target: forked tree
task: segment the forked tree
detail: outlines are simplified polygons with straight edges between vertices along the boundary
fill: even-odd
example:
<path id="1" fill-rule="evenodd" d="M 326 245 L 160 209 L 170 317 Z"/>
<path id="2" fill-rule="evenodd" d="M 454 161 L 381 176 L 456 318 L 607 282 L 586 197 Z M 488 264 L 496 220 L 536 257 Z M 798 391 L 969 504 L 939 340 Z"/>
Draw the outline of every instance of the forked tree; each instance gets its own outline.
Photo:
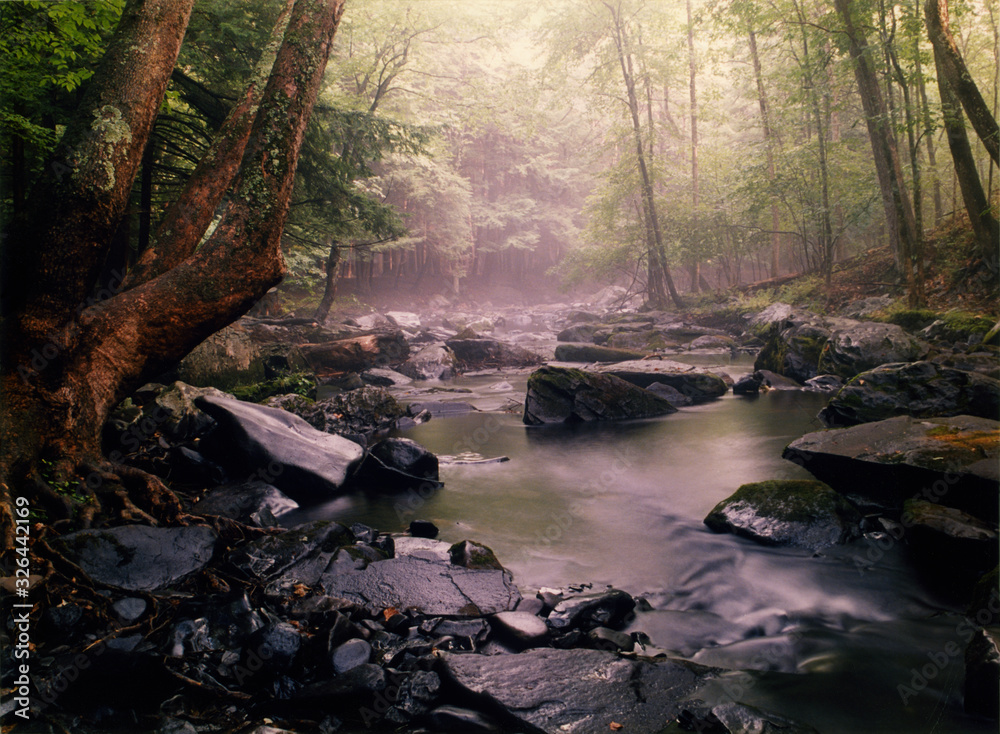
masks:
<path id="1" fill-rule="evenodd" d="M 13 223 L 4 244 L 0 435 L 0 532 L 8 549 L 12 538 L 12 498 L 26 495 L 53 520 L 75 513 L 84 527 L 102 515 L 150 523 L 182 520 L 181 504 L 160 480 L 102 456 L 101 431 L 111 411 L 136 388 L 173 365 L 209 335 L 236 320 L 280 280 L 284 268 L 280 242 L 304 131 L 320 87 L 345 0 L 290 0 L 262 63 L 270 72 L 250 81 L 244 99 L 237 104 L 187 186 L 168 212 L 149 253 L 132 273 L 108 283 L 97 282 L 128 198 L 181 45 L 194 0 L 129 0 L 100 66 L 29 199 L 25 217 Z M 81 504 L 52 489 L 76 483 L 86 500 Z M 219 223 L 207 240 L 203 237 L 223 200 Z"/>

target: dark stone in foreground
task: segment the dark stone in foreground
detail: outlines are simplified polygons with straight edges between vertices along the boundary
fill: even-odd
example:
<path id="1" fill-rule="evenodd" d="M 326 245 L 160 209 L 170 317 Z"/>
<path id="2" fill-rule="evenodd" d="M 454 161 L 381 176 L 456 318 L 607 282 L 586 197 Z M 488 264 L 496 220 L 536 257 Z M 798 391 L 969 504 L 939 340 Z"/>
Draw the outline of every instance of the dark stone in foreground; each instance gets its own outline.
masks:
<path id="1" fill-rule="evenodd" d="M 266 472 L 267 480 L 300 503 L 313 503 L 329 499 L 338 492 L 362 457 L 361 447 L 345 438 L 319 431 L 297 416 L 279 409 L 239 401 L 207 396 L 196 399 L 196 404 L 220 424 L 211 437 L 210 449 L 218 459 L 228 464 L 230 470 L 244 476 L 259 472 Z"/>
<path id="2" fill-rule="evenodd" d="M 438 460 L 435 455 L 413 440 L 405 438 L 388 438 L 381 441 L 372 448 L 359 472 L 359 480 L 372 487 L 381 491 L 400 491 L 412 487 L 421 487 L 427 482 L 438 484 Z"/>
<path id="3" fill-rule="evenodd" d="M 922 418 L 940 416 L 970 415 L 993 419 L 1000 415 L 1000 380 L 979 373 L 960 370 L 925 361 L 910 363 L 884 365 L 862 373 L 850 380 L 820 413 L 819 417 L 827 426 L 848 426 L 905 415 Z"/>
<path id="4" fill-rule="evenodd" d="M 635 608 L 635 601 L 628 593 L 617 589 L 610 589 L 606 591 L 574 595 L 563 599 L 556 604 L 548 617 L 548 625 L 556 630 L 580 629 L 588 631 L 598 627 L 619 627 Z"/>
<path id="5" fill-rule="evenodd" d="M 485 656 L 445 654 L 442 661 L 448 677 L 468 693 L 485 699 L 504 712 L 509 724 L 555 734 L 605 734 L 613 722 L 622 725 L 622 732 L 657 732 L 676 717 L 681 707 L 680 701 L 694 690 L 703 678 L 685 665 L 672 661 L 652 662 L 622 658 L 615 653 L 596 650 L 564 650 L 541 648 L 514 655 Z"/>
<path id="6" fill-rule="evenodd" d="M 813 550 L 844 543 L 860 536 L 861 515 L 848 501 L 824 483 L 806 480 L 774 480 L 742 485 L 733 495 L 719 503 L 704 520 L 705 524 L 715 532 L 730 532 L 768 545 L 789 545 Z"/>
<path id="7" fill-rule="evenodd" d="M 212 529 L 203 527 L 159 528 L 131 525 L 99 530 L 83 530 L 60 537 L 54 542 L 94 580 L 109 586 L 135 591 L 150 591 L 166 587 L 205 567 L 212 558 L 218 537 Z"/>
<path id="8" fill-rule="evenodd" d="M 827 430 L 807 434 L 789 444 L 782 456 L 801 465 L 863 509 L 900 511 L 904 500 L 916 496 L 950 507 L 958 508 L 990 522 L 997 521 L 998 461 L 1000 457 L 1000 422 L 971 416 L 919 419 L 902 416 L 847 428 Z"/>
<path id="9" fill-rule="evenodd" d="M 1000 718 L 1000 628 L 994 626 L 979 629 L 965 650 L 965 708 L 968 713 L 995 720 Z"/>
<path id="10" fill-rule="evenodd" d="M 298 507 L 297 503 L 288 497 L 275 487 L 260 480 L 251 480 L 246 482 L 226 485 L 212 489 L 192 507 L 192 513 L 204 515 L 215 515 L 234 519 L 247 524 L 263 527 L 277 526 L 277 517 Z"/>
<path id="11" fill-rule="evenodd" d="M 532 374 L 529 379 L 523 417 L 523 423 L 530 425 L 552 423 L 635 419 L 666 415 L 677 411 L 670 403 L 650 392 L 639 388 L 614 376 L 563 368 L 543 367 Z"/>

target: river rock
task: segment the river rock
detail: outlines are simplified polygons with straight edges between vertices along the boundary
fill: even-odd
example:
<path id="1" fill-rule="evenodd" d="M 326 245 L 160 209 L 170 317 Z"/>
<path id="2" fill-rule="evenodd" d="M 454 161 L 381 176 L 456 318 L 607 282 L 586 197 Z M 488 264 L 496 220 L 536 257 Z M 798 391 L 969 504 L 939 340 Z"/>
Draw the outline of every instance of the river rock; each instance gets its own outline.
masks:
<path id="1" fill-rule="evenodd" d="M 858 510 L 834 490 L 822 482 L 805 480 L 773 480 L 742 485 L 733 495 L 718 504 L 703 521 L 714 532 L 730 532 L 767 545 L 787 545 L 815 550 L 848 542 L 860 536 L 861 515 Z"/>
<path id="2" fill-rule="evenodd" d="M 965 653 L 965 709 L 968 713 L 994 720 L 1000 719 L 1000 627 L 993 626 L 979 629 L 968 644 Z"/>
<path id="3" fill-rule="evenodd" d="M 677 412 L 671 404 L 648 391 L 640 389 L 616 376 L 574 369 L 543 367 L 529 377 L 523 416 L 523 422 L 528 425 L 569 422 L 618 420 L 653 417 Z"/>
<path id="4" fill-rule="evenodd" d="M 584 343 L 593 342 L 594 336 L 603 326 L 598 323 L 579 323 L 568 326 L 557 334 L 557 341 L 561 342 L 578 343 Z"/>
<path id="5" fill-rule="evenodd" d="M 228 562 L 248 578 L 263 580 L 270 579 L 305 560 L 324 555 L 323 571 L 337 549 L 355 543 L 355 537 L 351 530 L 339 523 L 330 521 L 318 521 L 297 526 L 275 535 L 267 535 L 241 545 L 230 552 Z"/>
<path id="6" fill-rule="evenodd" d="M 381 367 L 403 363 L 409 356 L 409 346 L 402 332 L 394 330 L 380 332 L 315 344 L 305 344 L 300 347 L 301 353 L 312 370 L 318 375 L 347 372 L 360 372 L 372 367 Z"/>
<path id="7" fill-rule="evenodd" d="M 236 322 L 209 336 L 180 361 L 176 369 L 177 377 L 186 383 L 194 386 L 229 385 L 240 383 L 246 384 L 260 381 L 263 377 L 263 368 L 259 361 L 260 349 L 242 322 Z"/>
<path id="8" fill-rule="evenodd" d="M 377 490 L 391 492 L 420 487 L 429 482 L 433 486 L 438 486 L 438 460 L 436 456 L 412 439 L 395 437 L 384 439 L 373 446 L 358 473 L 358 481 Z"/>
<path id="9" fill-rule="evenodd" d="M 406 329 L 412 331 L 416 331 L 420 329 L 421 325 L 421 319 L 419 315 L 413 312 L 395 311 L 389 311 L 384 314 L 392 323 L 402 329 Z"/>
<path id="10" fill-rule="evenodd" d="M 678 408 L 683 406 L 690 405 L 695 401 L 692 398 L 682 393 L 672 386 L 658 382 L 653 382 L 646 389 L 667 401 L 673 406 Z"/>
<path id="11" fill-rule="evenodd" d="M 613 375 L 640 387 L 646 388 L 656 382 L 668 385 L 697 402 L 715 398 L 727 393 L 729 388 L 725 381 L 717 375 L 704 371 L 696 370 L 689 365 L 669 360 L 657 360 L 653 359 L 626 362 L 598 366 L 593 370 L 598 373 Z"/>
<path id="12" fill-rule="evenodd" d="M 409 357 L 407 361 L 398 368 L 400 372 L 409 377 L 418 380 L 441 380 L 453 377 L 457 368 L 457 360 L 451 349 L 440 344 L 430 344 Z"/>
<path id="13" fill-rule="evenodd" d="M 538 354 L 517 346 L 508 344 L 492 338 L 455 338 L 447 340 L 445 345 L 453 351 L 461 369 L 468 371 L 490 368 L 506 368 L 527 367 L 540 364 L 543 360 Z"/>
<path id="14" fill-rule="evenodd" d="M 733 391 L 733 395 L 755 395 L 759 394 L 763 380 L 760 372 L 755 372 L 744 376 L 734 382 Z"/>
<path id="15" fill-rule="evenodd" d="M 311 405 L 302 407 L 298 413 L 304 420 L 318 430 L 342 436 L 356 442 L 364 444 L 374 435 L 387 432 L 395 428 L 397 420 L 405 415 L 405 410 L 391 393 L 383 387 L 367 386 L 348 391 L 315 402 Z"/>
<path id="16" fill-rule="evenodd" d="M 450 546 L 449 551 L 449 559 L 452 564 L 471 569 L 493 569 L 502 570 L 503 568 L 492 549 L 475 541 L 465 540 Z"/>
<path id="17" fill-rule="evenodd" d="M 263 481 L 251 479 L 245 482 L 225 485 L 210 490 L 191 508 L 194 514 L 222 516 L 260 527 L 271 527 L 277 525 L 277 517 L 297 508 L 298 504 L 275 487 Z"/>
<path id="18" fill-rule="evenodd" d="M 145 406 L 143 413 L 153 419 L 168 434 L 175 440 L 181 441 L 193 439 L 204 435 L 215 426 L 215 421 L 195 405 L 197 397 L 210 396 L 221 398 L 231 398 L 232 396 L 213 387 L 198 388 L 181 381 L 177 381 L 166 387 L 153 398 L 153 407 Z"/>
<path id="19" fill-rule="evenodd" d="M 501 636 L 519 646 L 527 647 L 542 646 L 547 642 L 549 632 L 545 620 L 527 611 L 508 611 L 499 613 L 490 618 L 491 625 L 496 629 Z"/>
<path id="20" fill-rule="evenodd" d="M 369 563 L 364 569 L 336 571 L 322 575 L 319 580 L 326 594 L 343 598 L 367 609 L 375 615 L 390 607 L 401 610 L 412 609 L 431 616 L 470 616 L 475 617 L 513 610 L 520 598 L 520 594 L 507 570 L 476 570 L 411 556 L 405 556 Z"/>
<path id="21" fill-rule="evenodd" d="M 443 654 L 444 674 L 474 699 L 486 701 L 531 730 L 555 734 L 606 734 L 615 722 L 623 732 L 655 732 L 674 719 L 680 711 L 681 701 L 695 689 L 702 678 L 685 664 L 668 660 L 655 662 L 622 658 L 616 653 L 597 650 L 564 650 L 539 648 L 517 654 L 492 656 Z"/>
<path id="22" fill-rule="evenodd" d="M 630 350 L 636 350 L 646 353 L 678 346 L 682 342 L 666 338 L 662 332 L 656 329 L 643 328 L 645 324 L 637 328 L 617 327 L 613 332 L 602 337 L 602 332 L 595 333 L 595 341 L 602 343 L 610 348 Z"/>
<path id="23" fill-rule="evenodd" d="M 380 387 L 404 386 L 412 384 L 412 379 L 401 373 L 391 369 L 385 368 L 371 368 L 361 373 L 360 377 L 365 384 Z"/>
<path id="24" fill-rule="evenodd" d="M 711 712 L 729 734 L 819 734 L 818 730 L 807 724 L 789 719 L 773 713 L 761 710 L 751 706 L 735 702 L 727 702 L 712 707 Z"/>
<path id="25" fill-rule="evenodd" d="M 766 369 L 802 383 L 817 375 L 820 356 L 831 335 L 831 328 L 827 319 L 803 310 L 791 308 L 777 308 L 786 304 L 774 304 L 751 321 L 751 325 L 758 324 L 765 342 L 754 363 L 754 371 Z"/>
<path id="26" fill-rule="evenodd" d="M 626 592 L 616 589 L 609 589 L 604 591 L 566 596 L 556 603 L 548 618 L 548 623 L 551 628 L 558 631 L 577 629 L 588 631 L 600 626 L 619 628 L 635 608 L 635 600 Z"/>
<path id="27" fill-rule="evenodd" d="M 645 354 L 630 350 L 618 349 L 590 344 L 558 344 L 555 350 L 555 360 L 565 362 L 581 362 L 585 363 L 598 362 L 618 362 L 641 359 Z"/>
<path id="28" fill-rule="evenodd" d="M 152 591 L 166 587 L 203 568 L 209 563 L 214 553 L 218 537 L 214 530 L 204 527 L 159 528 L 135 525 L 128 525 L 100 530 L 83 530 L 62 536 L 54 541 L 68 557 L 96 581 L 109 586 L 132 591 Z"/>
<path id="29" fill-rule="evenodd" d="M 369 643 L 361 639 L 352 639 L 343 643 L 334 650 L 332 656 L 332 665 L 336 674 L 342 674 L 352 669 L 369 662 L 373 650 Z"/>
<path id="30" fill-rule="evenodd" d="M 971 415 L 986 418 L 996 418 L 1000 413 L 1000 380 L 977 373 L 954 369 L 925 361 L 884 365 L 861 373 L 848 382 L 818 415 L 827 426 L 849 426 L 904 415 L 921 418 L 939 416 Z"/>
<path id="31" fill-rule="evenodd" d="M 960 510 L 919 499 L 910 499 L 904 503 L 902 523 L 906 531 L 907 543 L 922 569 L 930 570 L 950 586 L 958 586 L 963 591 L 998 563 L 997 531 L 995 527 Z"/>
<path id="32" fill-rule="evenodd" d="M 197 399 L 196 404 L 220 424 L 212 434 L 210 447 L 216 458 L 229 465 L 230 471 L 246 475 L 256 472 L 266 472 L 268 481 L 300 503 L 313 503 L 329 499 L 339 492 L 361 459 L 363 453 L 361 447 L 343 437 L 319 431 L 301 418 L 282 410 L 235 400 L 205 396 Z"/>
<path id="33" fill-rule="evenodd" d="M 709 334 L 705 334 L 694 339 L 688 345 L 688 349 L 692 350 L 705 349 L 733 349 L 737 346 L 737 342 L 731 337 L 727 335 Z"/>
<path id="34" fill-rule="evenodd" d="M 450 705 L 444 705 L 436 708 L 428 714 L 427 720 L 435 732 L 453 732 L 457 734 L 499 734 L 503 729 L 497 722 L 480 712 Z"/>
<path id="35" fill-rule="evenodd" d="M 902 416 L 845 428 L 825 430 L 807 434 L 787 446 L 782 456 L 801 465 L 864 509 L 900 511 L 905 499 L 916 496 L 965 511 L 990 522 L 995 522 L 997 517 L 998 463 L 1000 456 L 1000 422 L 972 416 L 921 419 Z"/>
<path id="36" fill-rule="evenodd" d="M 841 325 L 834 329 L 828 342 L 823 348 L 818 364 L 818 372 L 833 374 L 847 379 L 883 364 L 915 361 L 926 353 L 926 348 L 898 325 L 874 322 L 856 322 L 848 325 Z"/>

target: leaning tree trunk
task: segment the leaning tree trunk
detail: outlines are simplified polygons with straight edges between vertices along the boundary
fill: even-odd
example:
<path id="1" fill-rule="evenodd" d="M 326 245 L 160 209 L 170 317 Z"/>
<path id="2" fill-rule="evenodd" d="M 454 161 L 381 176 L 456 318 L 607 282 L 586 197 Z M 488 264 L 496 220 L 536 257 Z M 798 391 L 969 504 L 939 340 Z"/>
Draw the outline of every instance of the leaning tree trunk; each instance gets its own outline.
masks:
<path id="1" fill-rule="evenodd" d="M 111 410 L 138 386 L 168 368 L 209 335 L 240 317 L 280 278 L 284 267 L 279 247 L 303 133 L 321 83 L 332 40 L 343 9 L 343 0 L 297 0 L 256 115 L 226 214 L 213 233 L 197 250 L 183 242 L 189 254 L 168 270 L 122 291 L 121 284 L 99 284 L 98 303 L 91 298 L 97 273 L 125 202 L 176 57 L 193 0 L 134 0 L 126 8 L 107 55 L 33 196 L 35 210 L 56 207 L 59 214 L 32 218 L 37 230 L 14 233 L 33 246 L 12 248 L 24 253 L 11 277 L 45 287 L 15 290 L 5 306 L 2 385 L 4 402 L 0 456 L 0 532 L 9 535 L 11 494 L 29 493 L 58 506 L 37 468 L 40 458 L 53 460 L 56 481 L 77 480 L 98 501 L 84 509 L 84 525 L 98 507 L 150 522 L 176 518 L 181 505 L 160 482 L 102 458 L 99 434 Z"/>
<path id="2" fill-rule="evenodd" d="M 978 135 L 994 163 L 1000 165 L 1000 129 L 997 122 L 974 81 L 950 32 L 949 25 L 949 12 L 947 0 L 927 0 L 925 7 L 928 34 L 932 44 L 939 77 L 943 76 L 951 88 L 953 94 L 961 104 L 969 118 L 971 125 Z"/>

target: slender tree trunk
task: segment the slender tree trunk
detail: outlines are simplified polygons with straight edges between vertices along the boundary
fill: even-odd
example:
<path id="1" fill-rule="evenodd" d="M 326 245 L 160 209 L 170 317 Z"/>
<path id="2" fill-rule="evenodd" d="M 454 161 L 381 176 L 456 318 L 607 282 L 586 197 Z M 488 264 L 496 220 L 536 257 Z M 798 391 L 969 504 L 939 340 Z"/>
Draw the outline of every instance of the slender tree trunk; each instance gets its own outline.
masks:
<path id="1" fill-rule="evenodd" d="M 773 184 L 776 178 L 775 155 L 776 140 L 771 126 L 769 105 L 764 84 L 755 31 L 748 22 L 748 39 L 758 96 L 767 159 L 768 175 L 769 181 Z M 777 201 L 771 201 L 771 239 L 770 268 L 772 277 L 778 276 L 780 267 L 780 258 L 781 240 L 779 232 L 780 226 L 779 210 Z"/>
<path id="2" fill-rule="evenodd" d="M 331 243 L 325 266 L 324 294 L 314 314 L 314 319 L 321 324 L 326 321 L 336 297 L 340 256 L 339 243 L 335 239 Z"/>
<path id="3" fill-rule="evenodd" d="M 873 156 L 879 180 L 891 248 L 896 253 L 901 269 L 905 267 L 907 280 L 913 276 L 909 256 L 913 251 L 912 244 L 915 240 L 915 223 L 909 195 L 904 183 L 895 137 L 888 124 L 888 114 L 878 84 L 877 76 L 868 53 L 868 45 L 864 36 L 854 24 L 850 0 L 835 0 L 837 10 L 844 23 L 859 90 L 866 119 Z"/>
<path id="4" fill-rule="evenodd" d="M 940 178 L 937 168 L 935 136 L 935 128 L 932 118 L 923 75 L 920 45 L 920 34 L 916 33 L 914 37 L 914 46 L 913 50 L 920 109 L 920 116 L 923 126 L 923 137 L 926 142 L 927 157 L 933 184 L 933 198 L 935 223 L 940 222 L 943 216 L 943 207 Z M 923 28 L 923 17 L 920 11 L 920 0 L 914 0 L 914 15 Z"/>
<path id="5" fill-rule="evenodd" d="M 698 113 L 696 80 L 697 76 L 697 67 L 694 46 L 694 30 L 691 0 L 687 0 L 686 4 L 687 22 L 687 36 L 689 71 L 689 84 L 691 139 L 692 208 L 693 212 L 691 236 L 695 242 L 698 238 L 698 210 L 700 205 L 699 186 L 698 151 Z M 700 259 L 696 253 L 689 265 L 693 292 L 700 291 Z"/>
<path id="6" fill-rule="evenodd" d="M 954 164 L 955 176 L 982 256 L 992 261 L 996 258 L 997 243 L 1000 239 L 1000 226 L 991 211 L 982 186 L 965 126 L 960 103 L 941 69 L 941 64 L 937 61 L 938 73 L 938 83 L 942 105 L 943 118 L 949 146 Z"/>
<path id="7" fill-rule="evenodd" d="M 939 77 L 945 78 L 954 95 L 961 104 L 969 118 L 971 125 L 978 135 L 994 163 L 1000 164 L 1000 129 L 997 122 L 975 83 L 951 34 L 949 26 L 949 10 L 947 0 L 927 0 L 925 6 L 928 34 L 933 46 Z"/>

